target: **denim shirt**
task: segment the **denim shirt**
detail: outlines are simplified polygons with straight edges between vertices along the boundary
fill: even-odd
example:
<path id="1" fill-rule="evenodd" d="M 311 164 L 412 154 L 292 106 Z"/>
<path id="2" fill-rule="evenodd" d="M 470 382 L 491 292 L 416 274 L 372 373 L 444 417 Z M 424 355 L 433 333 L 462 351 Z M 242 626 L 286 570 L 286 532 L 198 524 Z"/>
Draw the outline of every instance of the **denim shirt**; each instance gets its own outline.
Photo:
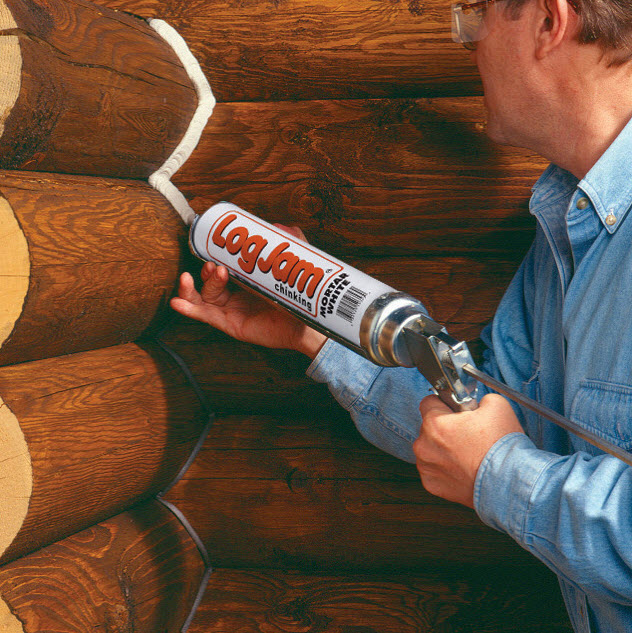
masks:
<path id="1" fill-rule="evenodd" d="M 627 450 L 632 450 L 632 216 L 632 126 L 630 122 L 582 181 L 552 164 L 534 186 L 529 210 L 537 218 L 536 238 L 499 306 L 492 324 L 481 334 L 487 348 L 481 369 Z M 513 405 L 527 434 L 513 433 L 501 438 L 489 451 L 479 469 L 475 485 L 475 510 L 485 523 L 509 535 L 558 574 L 573 627 L 577 632 L 608 633 L 632 630 L 632 468 L 537 415 Z M 349 411 L 363 436 L 378 447 L 406 461 L 415 462 L 411 445 L 420 430 L 419 401 L 432 390 L 416 369 L 377 367 L 330 340 L 307 371 L 316 381 L 327 382 L 334 396 Z"/>

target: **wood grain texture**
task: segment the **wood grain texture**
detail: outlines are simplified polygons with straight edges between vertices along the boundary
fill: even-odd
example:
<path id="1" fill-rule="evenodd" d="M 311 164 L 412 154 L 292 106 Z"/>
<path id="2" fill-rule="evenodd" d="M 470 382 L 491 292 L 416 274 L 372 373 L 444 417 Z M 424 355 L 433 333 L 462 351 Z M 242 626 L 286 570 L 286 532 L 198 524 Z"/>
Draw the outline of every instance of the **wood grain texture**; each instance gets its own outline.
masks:
<path id="1" fill-rule="evenodd" d="M 105 519 L 162 490 L 176 475 L 189 456 L 205 424 L 205 419 L 195 394 L 181 371 L 163 351 L 151 346 L 142 349 L 136 343 L 0 368 L 0 397 L 17 420 L 26 439 L 32 467 L 32 493 L 22 528 L 12 542 L 2 544 L 3 561 L 11 560 Z M 3 468 L 11 469 L 11 462 L 3 462 Z"/>
<path id="2" fill-rule="evenodd" d="M 496 146 L 485 136 L 485 112 L 480 98 L 457 99 L 314 101 L 307 103 L 219 103 L 194 154 L 173 179 L 199 213 L 220 200 L 228 200 L 269 221 L 300 225 L 315 245 L 343 259 L 352 255 L 388 256 L 471 255 L 520 259 L 532 240 L 534 223 L 527 210 L 532 186 L 547 163 L 527 151 Z"/>
<path id="3" fill-rule="evenodd" d="M 464 49 L 451 41 L 449 6 L 437 0 L 378 0 L 357 0 L 341 3 L 334 0 L 256 0 L 245 2 L 230 0 L 212 2 L 198 0 L 99 0 L 100 4 L 133 12 L 144 17 L 161 17 L 178 29 L 200 61 L 220 101 L 276 101 L 305 99 L 480 94 L 481 89 L 474 65 Z"/>
<path id="4" fill-rule="evenodd" d="M 0 314 L 4 321 L 5 341 L 0 350 L 0 364 L 20 362 L 128 342 L 160 323 L 170 311 L 165 306 L 184 264 L 187 234 L 182 222 L 166 200 L 148 185 L 140 182 L 4 171 L 0 173 L 0 193 L 19 223 L 19 230 L 4 236 L 0 246 L 0 261 L 15 261 L 25 248 L 20 240 L 25 240 L 29 255 L 21 273 L 13 276 L 20 281 L 28 274 L 28 290 L 25 297 L 2 292 L 4 312 L 13 301 L 13 315 Z"/>
<path id="5" fill-rule="evenodd" d="M 220 104 L 195 153 L 175 178 L 198 212 L 224 198 L 266 219 L 303 227 L 311 243 L 389 284 L 423 300 L 436 320 L 445 324 L 454 336 L 473 341 L 491 318 L 503 292 L 534 236 L 534 222 L 527 209 L 531 186 L 544 166 L 544 161 L 524 151 L 493 146 L 484 134 L 485 113 L 479 98 L 447 99 L 425 100 L 370 100 L 272 104 L 260 103 Z M 199 334 L 175 333 L 168 339 L 180 352 L 221 411 L 294 411 L 296 399 L 286 395 L 300 393 L 302 402 L 322 409 L 323 390 L 301 377 L 306 365 L 285 353 L 238 345 L 196 328 Z M 214 174 L 208 180 L 199 174 Z"/>
<path id="6" fill-rule="evenodd" d="M 203 563 L 194 543 L 184 528 L 168 510 L 156 502 L 149 502 L 0 568 L 0 595 L 11 610 L 14 619 L 22 623 L 23 633 L 84 633 L 91 631 L 150 633 L 179 633 L 189 613 L 204 571 Z"/>
<path id="7" fill-rule="evenodd" d="M 507 537 L 484 526 L 472 511 L 429 495 L 422 488 L 415 467 L 379 451 L 362 439 L 345 412 L 322 414 L 304 412 L 302 416 L 231 416 L 217 419 L 204 447 L 183 479 L 166 496 L 181 508 L 205 543 L 215 566 L 235 568 L 274 568 L 299 570 L 304 573 L 345 572 L 410 572 L 432 566 L 457 569 L 479 564 L 500 565 L 507 563 L 528 568 L 536 561 Z"/>
<path id="8" fill-rule="evenodd" d="M 5 122 L 4 132 L 0 138 L 0 167 L 5 168 L 133 178 L 145 178 L 159 167 L 176 147 L 187 128 L 197 105 L 197 97 L 185 71 L 171 47 L 143 20 L 81 0 L 3 0 L 2 4 L 12 17 L 16 27 L 0 32 L 0 41 L 5 37 L 18 38 L 21 59 L 20 92 Z"/>
<path id="9" fill-rule="evenodd" d="M 542 568 L 518 575 L 505 568 L 491 567 L 475 570 L 462 569 L 457 573 L 425 569 L 409 574 L 367 575 L 303 575 L 280 570 L 242 570 L 216 569 L 212 576 L 203 602 L 190 628 L 190 633 L 267 633 L 271 631 L 278 633 L 453 633 L 479 632 L 502 633 L 571 633 L 572 629 L 565 613 L 556 579 Z"/>

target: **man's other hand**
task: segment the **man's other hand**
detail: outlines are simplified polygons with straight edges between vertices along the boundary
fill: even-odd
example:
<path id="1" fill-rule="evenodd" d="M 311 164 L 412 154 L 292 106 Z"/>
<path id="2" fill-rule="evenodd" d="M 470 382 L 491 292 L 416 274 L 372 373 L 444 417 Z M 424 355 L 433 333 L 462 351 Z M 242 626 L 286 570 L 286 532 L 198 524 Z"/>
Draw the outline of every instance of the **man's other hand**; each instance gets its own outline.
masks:
<path id="1" fill-rule="evenodd" d="M 478 469 L 486 454 L 498 439 L 512 432 L 524 432 L 509 402 L 502 396 L 491 394 L 482 398 L 478 410 L 455 413 L 435 395 L 422 399 L 420 410 L 423 421 L 418 439 L 414 443 L 413 447 L 416 457 L 416 464 L 424 487 L 432 494 L 473 508 L 474 485 Z"/>

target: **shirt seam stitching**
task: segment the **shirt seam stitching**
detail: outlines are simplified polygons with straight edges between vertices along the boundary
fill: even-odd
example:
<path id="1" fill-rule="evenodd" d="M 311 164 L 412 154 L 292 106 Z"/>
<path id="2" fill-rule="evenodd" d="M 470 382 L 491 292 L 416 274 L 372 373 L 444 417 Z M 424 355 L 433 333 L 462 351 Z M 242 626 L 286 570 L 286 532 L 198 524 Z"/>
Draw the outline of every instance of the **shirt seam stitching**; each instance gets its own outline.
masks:
<path id="1" fill-rule="evenodd" d="M 527 529 L 527 523 L 534 504 L 533 495 L 534 497 L 534 491 L 540 480 L 558 458 L 560 456 L 552 456 L 547 461 L 533 481 L 529 489 L 527 505 L 525 509 L 522 526 L 520 534 L 520 539 L 526 542 L 527 535 L 531 535 L 535 538 L 537 537 Z"/>
<path id="2" fill-rule="evenodd" d="M 362 405 L 358 403 L 359 398 L 350 405 L 350 406 L 359 413 L 372 416 L 383 428 L 395 434 L 402 439 L 413 442 L 415 438 L 398 424 L 387 416 L 382 414 L 379 409 L 375 411 L 370 403 L 366 402 Z"/>

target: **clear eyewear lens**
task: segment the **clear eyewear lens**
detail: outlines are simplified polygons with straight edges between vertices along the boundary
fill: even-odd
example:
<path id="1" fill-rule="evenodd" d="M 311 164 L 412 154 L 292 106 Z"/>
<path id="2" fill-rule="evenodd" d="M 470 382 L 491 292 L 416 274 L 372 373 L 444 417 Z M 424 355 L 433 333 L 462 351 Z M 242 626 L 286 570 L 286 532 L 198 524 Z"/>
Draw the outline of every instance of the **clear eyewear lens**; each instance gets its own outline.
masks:
<path id="1" fill-rule="evenodd" d="M 484 2 L 475 7 L 471 7 L 466 4 L 460 3 L 452 4 L 452 38 L 454 42 L 462 44 L 469 48 L 474 48 L 466 45 L 482 40 L 488 33 L 484 20 L 485 12 L 488 3 Z"/>

